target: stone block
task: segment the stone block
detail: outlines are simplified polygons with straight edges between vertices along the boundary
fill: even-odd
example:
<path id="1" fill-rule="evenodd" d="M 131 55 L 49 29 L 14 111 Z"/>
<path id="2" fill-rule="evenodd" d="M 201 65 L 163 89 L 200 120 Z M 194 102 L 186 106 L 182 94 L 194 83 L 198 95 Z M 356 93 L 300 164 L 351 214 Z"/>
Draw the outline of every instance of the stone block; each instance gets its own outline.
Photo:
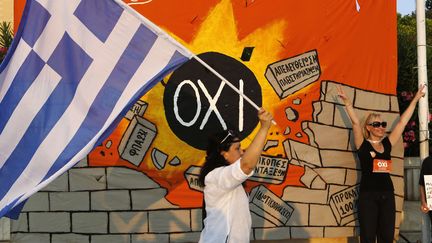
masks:
<path id="1" fill-rule="evenodd" d="M 255 240 L 275 240 L 290 239 L 291 237 L 291 233 L 290 227 L 277 227 L 275 228 L 261 228 L 253 229 L 253 235 L 255 236 Z"/>
<path id="2" fill-rule="evenodd" d="M 392 170 L 391 174 L 401 176 L 405 175 L 404 174 L 404 160 L 399 158 L 393 157 L 392 158 Z"/>
<path id="3" fill-rule="evenodd" d="M 334 103 L 343 104 L 342 100 L 338 98 L 338 91 L 337 86 L 339 86 L 340 85 L 346 94 L 352 105 L 354 102 L 355 92 L 355 88 L 354 88 L 350 86 L 335 82 L 334 81 L 326 80 L 327 81 L 322 81 L 321 86 L 321 91 L 320 100 L 323 100 L 327 102 Z"/>
<path id="4" fill-rule="evenodd" d="M 289 160 L 294 159 L 301 163 L 305 163 L 311 167 L 320 167 L 322 166 L 320 157 L 319 152 L 319 150 L 315 147 L 292 140 L 288 139 L 283 142 L 284 149 L 286 153 Z"/>
<path id="5" fill-rule="evenodd" d="M 127 210 L 131 210 L 131 200 L 130 196 L 129 191 L 125 190 L 108 190 L 106 191 L 101 191 L 91 192 L 91 210 L 96 211 L 106 211 Z"/>
<path id="6" fill-rule="evenodd" d="M 159 188 L 160 186 L 146 175 L 142 172 L 136 171 L 128 168 L 120 167 L 107 167 L 107 183 L 108 189 L 146 189 Z"/>
<path id="7" fill-rule="evenodd" d="M 327 205 L 322 205 L 310 204 L 309 223 L 310 226 L 327 226 L 325 227 L 332 226 L 338 226 L 338 224 L 334 216 L 331 208 Z"/>
<path id="8" fill-rule="evenodd" d="M 403 211 L 404 199 L 404 197 L 399 196 L 395 195 L 395 199 L 396 211 L 400 211 L 399 212 Z"/>
<path id="9" fill-rule="evenodd" d="M 149 210 L 153 209 L 172 208 L 178 208 L 178 206 L 172 204 L 165 199 L 166 191 L 166 189 L 162 188 L 156 188 L 158 189 L 140 190 L 133 190 L 131 191 L 132 203 L 132 210 Z"/>
<path id="10" fill-rule="evenodd" d="M 312 203 L 319 204 L 317 203 L 323 204 L 327 204 L 328 196 L 328 190 L 320 190 L 312 189 L 301 187 L 287 186 L 283 191 L 283 193 L 282 200 L 290 202 Z"/>
<path id="11" fill-rule="evenodd" d="M 131 241 L 131 236 L 128 234 L 116 235 L 112 234 L 108 234 L 106 235 L 91 235 L 91 243 L 130 243 Z"/>
<path id="12" fill-rule="evenodd" d="M 248 179 L 252 181 L 264 182 L 274 184 L 280 184 L 285 181 L 285 177 L 287 173 L 288 169 L 289 162 L 287 159 L 276 157 L 267 156 L 261 155 L 255 169 L 253 176 Z"/>
<path id="13" fill-rule="evenodd" d="M 403 177 L 395 176 L 391 175 L 392 182 L 393 182 L 395 196 L 396 195 L 403 197 L 404 195 L 404 182 Z"/>
<path id="14" fill-rule="evenodd" d="M 52 234 L 52 239 L 51 243 L 63 243 L 67 242 L 86 243 L 86 242 L 90 243 L 90 237 L 89 235 L 75 234 Z"/>
<path id="15" fill-rule="evenodd" d="M 201 167 L 191 165 L 185 172 L 184 175 L 188 183 L 190 189 L 202 192 L 203 191 L 203 187 L 200 186 L 198 182 L 199 175 L 200 173 Z"/>
<path id="16" fill-rule="evenodd" d="M 336 193 L 330 195 L 330 205 L 334 216 L 338 224 L 342 226 L 346 225 L 351 222 L 356 220 L 358 212 L 357 209 L 357 202 L 359 195 L 359 186 L 352 186 Z"/>
<path id="17" fill-rule="evenodd" d="M 270 221 L 264 218 L 260 215 L 257 214 L 253 211 L 251 211 L 252 227 L 253 228 L 271 228 L 276 227 L 276 225 Z"/>
<path id="18" fill-rule="evenodd" d="M 64 173 L 51 182 L 45 187 L 41 190 L 42 192 L 45 191 L 58 191 L 63 192 L 68 191 L 69 186 L 68 177 L 68 172 L 66 172 Z"/>
<path id="19" fill-rule="evenodd" d="M 89 211 L 90 207 L 89 194 L 89 192 L 54 192 L 50 193 L 50 205 L 51 211 Z"/>
<path id="20" fill-rule="evenodd" d="M 0 218 L 0 241 L 6 241 L 10 240 L 11 227 L 11 223 L 9 218 L 3 217 L 4 218 Z"/>
<path id="21" fill-rule="evenodd" d="M 404 158 L 404 154 L 403 139 L 399 139 L 395 145 L 393 145 L 391 153 L 392 158 L 393 157 L 395 157 L 403 159 Z"/>
<path id="22" fill-rule="evenodd" d="M 148 103 L 144 101 L 140 100 L 138 100 L 129 110 L 126 114 L 125 117 L 126 119 L 131 120 L 132 120 L 134 116 L 144 117 L 143 116 L 148 106 Z"/>
<path id="23" fill-rule="evenodd" d="M 328 125 L 333 125 L 334 121 L 335 105 L 332 103 L 320 101 L 318 102 L 313 102 L 313 114 L 312 116 L 313 122 Z"/>
<path id="24" fill-rule="evenodd" d="M 338 238 L 342 236 L 348 236 L 346 237 L 353 236 L 354 234 L 354 227 L 325 227 L 324 230 L 324 237 L 327 238 L 333 238 L 338 237 Z M 349 241 L 347 242 L 351 242 L 353 241 Z M 356 240 L 355 242 L 357 242 Z"/>
<path id="25" fill-rule="evenodd" d="M 280 99 L 282 99 L 298 91 L 319 79 L 321 71 L 318 59 L 318 54 L 316 50 L 310 50 L 310 51 L 282 60 L 276 62 L 268 65 L 265 74 L 265 76 Z"/>
<path id="26" fill-rule="evenodd" d="M 66 233 L 70 232 L 71 226 L 70 217 L 70 213 L 62 212 L 49 212 L 39 213 L 29 213 L 29 232 L 39 232 L 43 233 L 47 232 L 54 233 Z"/>
<path id="27" fill-rule="evenodd" d="M 347 169 L 341 168 L 315 168 L 314 171 L 326 184 L 332 184 L 345 185 L 345 181 L 347 177 Z"/>
<path id="28" fill-rule="evenodd" d="M 49 211 L 49 203 L 48 192 L 40 192 L 33 194 L 27 201 L 22 210 L 22 212 L 36 211 L 40 211 L 44 212 Z"/>
<path id="29" fill-rule="evenodd" d="M 171 233 L 170 236 L 170 243 L 183 243 L 198 242 L 200 238 L 200 233 L 202 232 L 184 232 L 182 233 Z"/>
<path id="30" fill-rule="evenodd" d="M 48 233 L 42 233 L 44 234 L 38 233 L 17 233 L 11 235 L 11 242 L 28 243 L 34 243 L 38 242 L 39 243 L 43 243 L 50 242 L 50 234 Z"/>
<path id="31" fill-rule="evenodd" d="M 191 218 L 192 222 L 191 228 L 192 226 L 192 231 L 201 231 L 203 228 L 203 218 L 202 212 L 203 214 L 203 209 L 201 208 L 197 208 L 199 209 L 191 209 Z"/>
<path id="32" fill-rule="evenodd" d="M 249 207 L 251 211 L 260 216 L 270 221 L 277 226 L 283 226 L 287 224 L 292 214 L 294 209 L 288 204 L 282 200 L 272 192 L 262 185 L 255 187 L 251 190 L 249 198 Z"/>
<path id="33" fill-rule="evenodd" d="M 295 239 L 298 238 L 304 239 L 307 238 L 323 238 L 324 236 L 324 227 L 292 227 L 291 230 L 291 237 Z"/>
<path id="34" fill-rule="evenodd" d="M 85 212 L 83 213 L 72 213 L 72 231 L 75 233 L 98 234 L 104 234 L 108 233 L 108 212 Z"/>
<path id="35" fill-rule="evenodd" d="M 27 232 L 29 231 L 28 220 L 28 214 L 26 213 L 20 213 L 18 220 L 10 220 L 4 217 L 2 220 L 9 220 L 10 222 L 10 226 L 11 232 L 15 233 L 20 232 Z"/>
<path id="36" fill-rule="evenodd" d="M 310 122 L 303 122 L 302 125 L 303 131 L 308 135 L 310 143 L 320 149 L 332 149 L 347 150 L 350 144 L 350 130 L 348 129 L 341 128 Z"/>
<path id="37" fill-rule="evenodd" d="M 397 96 L 391 95 L 390 98 L 390 111 L 396 112 L 400 112 L 399 107 L 398 99 Z"/>
<path id="38" fill-rule="evenodd" d="M 79 168 L 88 167 L 88 158 L 86 157 L 82 159 L 78 162 L 78 163 L 74 165 L 74 168 Z"/>
<path id="39" fill-rule="evenodd" d="M 301 226 L 308 225 L 309 223 L 309 217 L 308 219 L 309 212 L 309 208 L 310 204 L 304 203 L 291 203 L 290 201 L 290 204 L 294 209 L 291 217 L 288 223 L 288 226 Z"/>
<path id="40" fill-rule="evenodd" d="M 132 236 L 131 243 L 156 243 L 169 242 L 169 234 L 133 234 Z"/>
<path id="41" fill-rule="evenodd" d="M 313 169 L 307 166 L 304 167 L 305 170 L 304 174 L 300 179 L 300 180 L 307 188 L 323 190 L 324 188 L 325 190 L 327 186 L 326 183 L 320 175 Z"/>
<path id="42" fill-rule="evenodd" d="M 144 158 L 154 140 L 156 136 L 157 132 L 156 126 L 154 124 L 143 118 L 138 116 L 134 116 L 125 132 L 124 133 L 119 145 L 118 150 L 120 157 L 136 166 L 139 166 Z"/>
<path id="43" fill-rule="evenodd" d="M 165 233 L 178 232 L 191 231 L 190 212 L 189 210 L 165 210 L 161 211 L 149 211 L 149 232 L 154 233 Z"/>
<path id="44" fill-rule="evenodd" d="M 109 215 L 109 228 L 110 226 L 109 232 L 113 234 L 122 233 L 149 233 L 148 212 L 138 211 L 140 212 L 111 212 Z"/>
<path id="45" fill-rule="evenodd" d="M 355 99 L 354 103 L 356 107 L 360 107 L 364 109 L 379 111 L 390 111 L 390 104 L 391 106 L 390 99 L 391 95 L 382 94 L 374 92 L 367 91 L 359 89 L 356 89 L 355 94 Z"/>
<path id="46" fill-rule="evenodd" d="M 106 190 L 106 168 L 73 168 L 69 170 L 70 187 L 70 191 L 85 191 L 102 190 Z"/>
<path id="47" fill-rule="evenodd" d="M 320 152 L 322 163 L 322 167 L 336 167 L 352 169 L 359 169 L 360 165 L 358 164 L 356 160 L 356 156 L 354 152 L 346 151 L 331 150 L 327 150 L 322 149 Z"/>
<path id="48" fill-rule="evenodd" d="M 351 186 L 356 185 L 360 183 L 361 175 L 361 170 L 347 169 L 346 177 L 344 185 Z"/>

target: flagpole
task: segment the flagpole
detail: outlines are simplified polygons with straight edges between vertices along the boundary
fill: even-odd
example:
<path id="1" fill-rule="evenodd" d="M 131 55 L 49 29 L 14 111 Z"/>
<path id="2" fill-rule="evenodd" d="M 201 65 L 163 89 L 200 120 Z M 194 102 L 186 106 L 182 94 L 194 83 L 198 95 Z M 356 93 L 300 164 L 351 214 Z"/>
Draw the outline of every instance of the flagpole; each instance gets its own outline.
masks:
<path id="1" fill-rule="evenodd" d="M 205 67 L 211 72 L 224 82 L 224 83 L 230 87 L 236 92 L 250 104 L 255 108 L 255 109 L 260 110 L 260 107 L 254 103 L 251 99 L 241 92 L 240 91 L 240 90 L 231 83 L 215 70 L 205 62 L 196 55 L 194 54 L 192 57 Z M 273 119 L 272 122 L 275 126 L 276 124 L 276 123 Z"/>
<path id="2" fill-rule="evenodd" d="M 422 162 L 429 155 L 429 145 L 428 116 L 429 112 L 428 103 L 428 88 L 427 75 L 426 48 L 425 9 L 425 4 L 424 0 L 416 0 L 416 13 L 417 35 L 417 56 L 418 78 L 418 86 L 425 85 L 425 96 L 419 100 L 418 110 L 419 126 L 419 146 L 420 158 Z M 422 242 L 430 242 L 430 224 L 429 217 L 423 215 L 422 220 Z"/>

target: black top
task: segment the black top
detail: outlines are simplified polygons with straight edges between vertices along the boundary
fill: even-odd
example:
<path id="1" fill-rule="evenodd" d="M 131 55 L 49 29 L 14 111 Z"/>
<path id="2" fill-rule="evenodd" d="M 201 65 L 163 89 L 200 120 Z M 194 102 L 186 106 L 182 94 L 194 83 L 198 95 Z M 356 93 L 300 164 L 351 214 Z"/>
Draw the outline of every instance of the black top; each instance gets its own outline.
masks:
<path id="1" fill-rule="evenodd" d="M 432 175 L 432 157 L 430 156 L 423 160 L 421 169 L 420 173 L 419 184 L 420 185 L 424 186 L 424 175 Z"/>
<path id="2" fill-rule="evenodd" d="M 384 149 L 384 153 L 380 153 L 373 148 L 370 142 L 365 139 L 364 140 L 357 152 L 360 162 L 362 174 L 360 185 L 360 191 L 394 191 L 393 184 L 389 173 L 373 173 L 373 159 L 380 159 L 391 160 L 391 152 L 392 146 L 387 136 L 382 141 Z M 375 155 L 375 157 L 372 156 Z"/>

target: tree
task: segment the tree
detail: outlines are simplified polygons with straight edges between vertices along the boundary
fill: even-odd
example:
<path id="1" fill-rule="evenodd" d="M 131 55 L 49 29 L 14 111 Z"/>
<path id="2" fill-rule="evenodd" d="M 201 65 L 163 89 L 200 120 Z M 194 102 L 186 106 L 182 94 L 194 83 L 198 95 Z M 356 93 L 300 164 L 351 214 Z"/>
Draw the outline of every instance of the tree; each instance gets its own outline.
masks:
<path id="1" fill-rule="evenodd" d="M 418 86 L 417 57 L 417 45 L 416 22 L 416 16 L 414 12 L 410 15 L 402 16 L 399 13 L 397 17 L 398 41 L 398 75 L 397 92 L 399 100 L 399 106 L 401 111 L 405 110 L 412 98 Z M 418 131 L 418 115 L 416 111 L 404 132 L 405 156 L 419 156 L 419 147 L 418 140 L 419 136 Z M 432 0 L 426 0 L 426 43 L 432 43 Z M 428 78 L 432 77 L 432 55 L 430 55 L 431 49 L 427 48 L 427 66 Z M 429 104 L 431 104 L 431 97 L 429 94 Z"/>

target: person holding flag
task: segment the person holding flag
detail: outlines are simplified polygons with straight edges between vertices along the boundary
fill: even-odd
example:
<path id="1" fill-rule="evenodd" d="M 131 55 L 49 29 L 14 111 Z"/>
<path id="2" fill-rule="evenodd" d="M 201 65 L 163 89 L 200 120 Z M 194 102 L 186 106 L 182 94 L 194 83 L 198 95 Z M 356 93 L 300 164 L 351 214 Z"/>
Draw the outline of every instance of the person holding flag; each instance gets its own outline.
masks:
<path id="1" fill-rule="evenodd" d="M 262 108 L 258 111 L 258 116 L 261 124 L 258 131 L 249 147 L 243 152 L 241 147 L 239 137 L 231 130 L 216 134 L 210 137 L 207 147 L 206 159 L 199 176 L 199 182 L 204 188 L 205 215 L 204 226 L 199 242 L 205 243 L 216 242 L 248 243 L 251 229 L 251 218 L 249 210 L 249 201 L 246 193 L 242 185 L 253 173 L 265 144 L 267 134 L 272 122 L 272 115 L 267 111 Z"/>

